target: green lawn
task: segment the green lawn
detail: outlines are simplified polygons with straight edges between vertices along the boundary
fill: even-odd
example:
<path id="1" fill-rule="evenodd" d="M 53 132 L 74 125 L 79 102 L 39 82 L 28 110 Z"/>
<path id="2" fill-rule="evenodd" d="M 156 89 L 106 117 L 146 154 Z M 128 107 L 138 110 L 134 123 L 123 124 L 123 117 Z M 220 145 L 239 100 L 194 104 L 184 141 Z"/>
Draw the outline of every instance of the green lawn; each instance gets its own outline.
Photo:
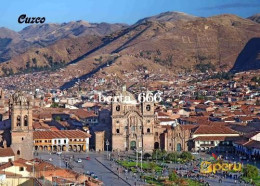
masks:
<path id="1" fill-rule="evenodd" d="M 192 179 L 187 179 L 188 185 L 191 186 L 202 186 L 204 185 L 196 181 L 190 180 Z"/>
<path id="2" fill-rule="evenodd" d="M 254 182 L 256 186 L 260 186 L 260 176 L 258 176 L 258 177 L 253 179 L 253 183 Z M 250 179 L 245 177 L 243 177 L 243 181 L 244 180 L 248 182 L 250 182 Z"/>
<path id="3" fill-rule="evenodd" d="M 132 168 L 136 166 L 136 162 L 124 161 L 119 161 L 117 162 L 126 168 Z M 143 162 L 142 165 L 143 170 L 149 170 L 150 168 L 150 167 L 149 163 L 145 162 Z M 156 172 L 158 172 L 162 171 L 162 167 L 161 167 L 158 165 L 157 164 L 154 168 Z M 141 163 L 139 161 L 138 163 L 138 167 L 141 167 Z"/>

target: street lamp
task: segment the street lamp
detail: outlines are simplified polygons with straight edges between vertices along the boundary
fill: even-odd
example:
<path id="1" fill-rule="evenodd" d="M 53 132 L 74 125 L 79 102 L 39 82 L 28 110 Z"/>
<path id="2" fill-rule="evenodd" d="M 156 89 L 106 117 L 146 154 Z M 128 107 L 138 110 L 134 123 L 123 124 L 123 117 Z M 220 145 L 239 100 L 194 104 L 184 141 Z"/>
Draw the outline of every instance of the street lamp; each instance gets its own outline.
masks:
<path id="1" fill-rule="evenodd" d="M 107 150 L 107 160 L 108 158 L 108 150 L 109 142 L 107 138 L 106 142 Z"/>

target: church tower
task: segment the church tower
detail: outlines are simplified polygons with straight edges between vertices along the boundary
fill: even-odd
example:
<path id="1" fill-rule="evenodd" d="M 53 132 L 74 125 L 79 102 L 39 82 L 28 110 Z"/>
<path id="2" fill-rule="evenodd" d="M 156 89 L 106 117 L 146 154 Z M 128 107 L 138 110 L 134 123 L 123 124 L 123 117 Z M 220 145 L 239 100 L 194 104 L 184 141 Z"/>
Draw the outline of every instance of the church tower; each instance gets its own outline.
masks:
<path id="1" fill-rule="evenodd" d="M 15 154 L 15 159 L 22 158 L 28 160 L 33 159 L 33 138 L 32 117 L 32 105 L 30 101 L 20 92 L 14 94 L 11 98 L 9 103 L 11 111 L 10 110 L 11 116 L 11 147 L 13 150 Z"/>

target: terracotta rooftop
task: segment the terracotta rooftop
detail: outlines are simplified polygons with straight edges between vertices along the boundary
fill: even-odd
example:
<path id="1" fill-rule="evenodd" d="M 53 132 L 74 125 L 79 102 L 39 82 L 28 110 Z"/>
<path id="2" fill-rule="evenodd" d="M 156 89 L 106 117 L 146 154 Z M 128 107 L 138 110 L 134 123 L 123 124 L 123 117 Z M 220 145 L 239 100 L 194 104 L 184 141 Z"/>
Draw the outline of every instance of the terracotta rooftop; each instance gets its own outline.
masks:
<path id="1" fill-rule="evenodd" d="M 243 145 L 246 147 L 249 148 L 255 148 L 260 149 L 260 142 L 258 141 L 252 140 Z"/>
<path id="2" fill-rule="evenodd" d="M 90 138 L 91 136 L 91 135 L 85 132 L 78 130 L 60 130 L 58 131 L 34 131 L 33 136 L 34 139 L 46 139 L 63 138 Z"/>
<path id="3" fill-rule="evenodd" d="M 238 133 L 231 129 L 222 125 L 201 125 L 195 130 L 194 134 L 238 134 Z"/>
<path id="4" fill-rule="evenodd" d="M 13 148 L 7 147 L 9 148 L 0 148 L 0 157 L 4 157 L 13 156 L 15 155 L 12 149 Z"/>

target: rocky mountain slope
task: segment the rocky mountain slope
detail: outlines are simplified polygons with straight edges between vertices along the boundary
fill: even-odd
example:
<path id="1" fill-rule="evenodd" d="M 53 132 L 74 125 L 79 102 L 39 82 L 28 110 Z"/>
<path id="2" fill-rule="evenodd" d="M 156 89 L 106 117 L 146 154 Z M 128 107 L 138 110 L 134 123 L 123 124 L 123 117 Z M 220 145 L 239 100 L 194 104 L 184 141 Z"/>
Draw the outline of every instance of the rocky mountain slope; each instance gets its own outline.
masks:
<path id="1" fill-rule="evenodd" d="M 29 49 L 34 47 L 38 47 L 40 48 L 48 46 L 54 43 L 59 40 L 69 37 L 77 37 L 89 35 L 98 36 L 104 36 L 116 31 L 120 30 L 128 25 L 122 24 L 117 24 L 99 23 L 101 24 L 94 23 L 90 23 L 83 21 L 72 21 L 72 22 L 60 24 L 55 24 L 49 23 L 51 24 L 33 25 L 29 26 L 18 32 L 13 31 L 6 28 L 0 28 L 0 63 L 8 60 L 15 56 L 16 56 L 25 52 Z"/>
<path id="2" fill-rule="evenodd" d="M 251 70 L 260 69 L 260 38 L 252 38 L 246 45 L 239 55 L 231 71 L 235 72 L 246 71 Z"/>
<path id="3" fill-rule="evenodd" d="M 132 26 L 121 29 L 117 27 L 113 33 L 109 28 L 107 32 L 103 30 L 97 34 L 93 34 L 87 22 L 82 22 L 80 27 L 89 28 L 84 31 L 72 29 L 77 22 L 73 23 L 69 26 L 70 31 L 66 32 L 61 28 L 57 30 L 57 25 L 37 25 L 43 28 L 36 28 L 32 27 L 26 31 L 19 33 L 23 35 L 23 39 L 34 41 L 29 39 L 25 34 L 32 35 L 36 38 L 40 36 L 36 33 L 35 29 L 39 31 L 43 36 L 47 40 L 55 36 L 55 38 L 62 38 L 69 35 L 69 39 L 60 39 L 47 47 L 36 47 L 0 65 L 2 71 L 1 75 L 7 75 L 13 73 L 33 70 L 32 67 L 53 67 L 54 61 L 57 67 L 64 66 L 72 61 L 79 64 L 73 67 L 75 71 L 80 70 L 75 76 L 79 77 L 91 71 L 82 67 L 86 64 L 94 68 L 100 64 L 104 64 L 107 60 L 105 56 L 115 55 L 119 56 L 106 70 L 112 73 L 117 73 L 128 69 L 134 70 L 143 64 L 146 67 L 155 66 L 159 69 L 167 69 L 170 73 L 174 73 L 196 71 L 217 71 L 229 70 L 232 68 L 240 53 L 251 39 L 260 37 L 260 24 L 237 16 L 228 14 L 205 18 L 201 18 L 178 13 L 167 12 L 162 14 L 141 20 Z M 65 72 L 72 68 L 71 65 L 64 68 Z M 97 35 L 92 38 L 83 35 Z M 248 63 L 245 60 L 243 64 Z M 36 58 L 37 64 L 34 63 Z M 104 38 L 102 34 L 106 35 Z"/>
<path id="4" fill-rule="evenodd" d="M 197 18 L 198 17 L 194 16 L 181 12 L 165 12 L 163 13 L 162 13 L 158 15 L 153 16 L 142 19 L 138 21 L 137 20 L 137 24 L 144 23 L 148 21 L 152 21 L 167 22 L 165 21 L 169 22 L 172 22 L 180 20 L 184 21 L 188 21 L 193 20 Z"/>

